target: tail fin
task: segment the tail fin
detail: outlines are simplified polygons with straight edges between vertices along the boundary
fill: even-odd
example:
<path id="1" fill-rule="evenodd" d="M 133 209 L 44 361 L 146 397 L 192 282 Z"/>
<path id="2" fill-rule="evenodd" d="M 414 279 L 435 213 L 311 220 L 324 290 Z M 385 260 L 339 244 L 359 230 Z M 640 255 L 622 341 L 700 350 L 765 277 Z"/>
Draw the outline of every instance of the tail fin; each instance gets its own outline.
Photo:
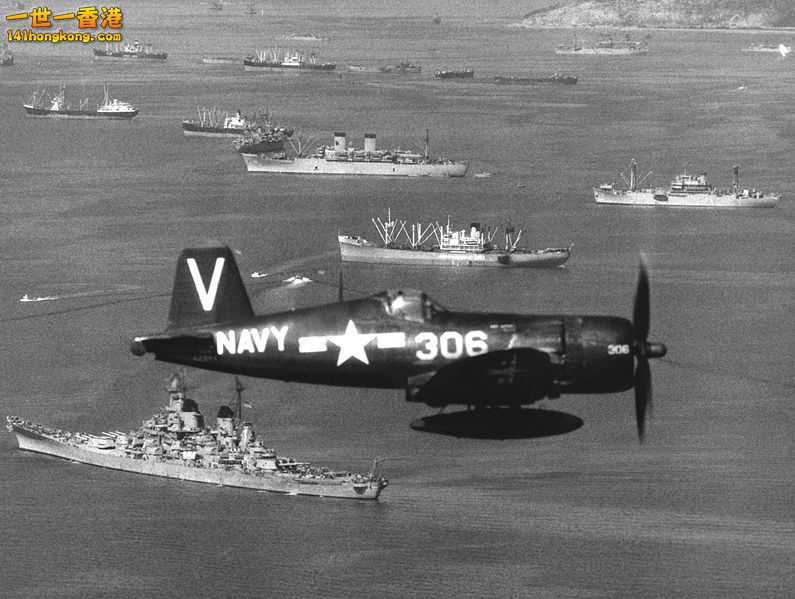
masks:
<path id="1" fill-rule="evenodd" d="M 179 329 L 249 318 L 254 316 L 250 301 L 242 281 L 233 253 L 228 246 L 211 246 L 207 247 L 184 249 L 179 258 L 175 276 L 167 330 Z"/>

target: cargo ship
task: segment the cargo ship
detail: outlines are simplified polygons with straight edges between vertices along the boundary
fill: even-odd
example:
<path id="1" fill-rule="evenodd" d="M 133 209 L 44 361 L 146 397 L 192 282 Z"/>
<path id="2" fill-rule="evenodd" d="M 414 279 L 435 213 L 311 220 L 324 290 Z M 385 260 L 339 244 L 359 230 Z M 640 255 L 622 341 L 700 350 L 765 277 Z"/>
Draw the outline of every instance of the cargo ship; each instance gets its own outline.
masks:
<path id="1" fill-rule="evenodd" d="M 123 45 L 117 44 L 106 44 L 105 49 L 93 48 L 94 60 L 111 59 L 140 59 L 163 60 L 167 59 L 167 53 L 159 52 L 155 52 L 149 44 L 141 44 L 137 39 L 132 43 L 127 43 Z"/>
<path id="2" fill-rule="evenodd" d="M 408 227 L 406 221 L 393 220 L 390 212 L 385 220 L 372 218 L 381 239 L 381 244 L 372 243 L 361 237 L 337 235 L 342 261 L 381 264 L 406 264 L 452 266 L 547 267 L 561 266 L 570 258 L 571 246 L 558 248 L 534 249 L 519 248 L 518 244 L 522 233 L 509 226 L 505 228 L 505 245 L 501 248 L 493 241 L 496 231 L 486 230 L 478 223 L 472 223 L 469 229 L 455 230 L 451 227 L 449 217 L 446 226 L 436 223 L 423 226 L 419 222 Z"/>
<path id="3" fill-rule="evenodd" d="M 425 152 L 421 153 L 400 149 L 384 150 L 376 150 L 376 134 L 365 134 L 364 148 L 360 150 L 347 146 L 346 133 L 336 131 L 333 146 L 320 146 L 310 155 L 305 155 L 299 150 L 295 155 L 258 153 L 241 153 L 249 172 L 259 172 L 326 175 L 350 175 L 432 177 L 464 177 L 469 165 L 465 162 L 458 162 L 442 158 L 431 158 L 428 154 L 429 139 L 426 131 Z"/>
<path id="4" fill-rule="evenodd" d="M 639 181 L 637 177 L 637 166 L 634 160 L 630 163 L 630 177 L 628 181 L 622 173 L 621 176 L 627 186 L 625 190 L 616 189 L 613 184 L 603 184 L 593 189 L 596 203 L 650 206 L 707 207 L 725 208 L 730 207 L 748 208 L 755 207 L 774 207 L 780 198 L 780 194 L 767 193 L 757 189 L 741 189 L 739 182 L 739 167 L 734 165 L 734 179 L 732 187 L 728 189 L 716 189 L 707 182 L 706 173 L 691 175 L 686 172 L 675 176 L 668 188 L 639 188 L 648 175 Z"/>
<path id="5" fill-rule="evenodd" d="M 559 45 L 556 50 L 556 54 L 569 55 L 623 56 L 647 55 L 649 51 L 648 47 L 640 42 L 627 39 L 616 42 L 609 36 L 605 36 L 597 41 L 595 44 L 588 44 L 580 43 L 575 39 L 572 45 Z"/>
<path id="6" fill-rule="evenodd" d="M 388 483 L 387 479 L 375 474 L 376 460 L 369 474 L 341 472 L 280 456 L 257 436 L 251 423 L 242 419 L 241 393 L 243 389 L 238 380 L 235 409 L 226 404 L 219 409 L 215 428 L 207 427 L 195 401 L 187 397 L 182 377 L 174 375 L 168 388 L 169 404 L 135 430 L 106 432 L 99 435 L 67 432 L 12 416 L 7 416 L 7 429 L 16 435 L 20 449 L 110 469 L 208 484 L 290 494 L 363 500 L 376 500 Z"/>
<path id="7" fill-rule="evenodd" d="M 242 135 L 254 124 L 241 114 L 238 110 L 233 116 L 226 113 L 222 116 L 217 108 L 197 107 L 198 119 L 186 119 L 182 121 L 182 127 L 183 135 L 188 136 L 221 137 L 233 137 Z"/>
<path id="8" fill-rule="evenodd" d="M 244 71 L 262 71 L 267 69 L 286 70 L 298 70 L 321 71 L 330 72 L 336 69 L 336 63 L 324 63 L 318 62 L 316 55 L 311 52 L 307 59 L 303 52 L 282 52 L 278 50 L 259 51 L 256 55 L 250 55 L 243 58 Z"/>
<path id="9" fill-rule="evenodd" d="M 242 136 L 238 137 L 234 140 L 234 144 L 238 152 L 242 154 L 263 154 L 279 152 L 284 149 L 285 141 L 293 135 L 293 129 L 266 124 L 262 126 L 257 125 L 246 130 Z"/>
<path id="10" fill-rule="evenodd" d="M 34 92 L 28 101 L 22 104 L 27 114 L 33 116 L 85 118 L 130 119 L 138 115 L 138 110 L 132 104 L 110 97 L 105 86 L 104 91 L 104 98 L 102 104 L 95 109 L 88 108 L 88 99 L 83 99 L 76 107 L 66 98 L 65 87 L 61 86 L 60 92 L 48 100 L 45 90 Z"/>
<path id="11" fill-rule="evenodd" d="M 522 85 L 545 84 L 554 84 L 571 85 L 576 84 L 578 80 L 578 76 L 555 72 L 555 73 L 549 76 L 537 77 L 522 76 L 502 75 L 494 75 L 494 83 L 499 84 L 515 84 Z"/>
<path id="12" fill-rule="evenodd" d="M 434 73 L 434 78 L 441 79 L 451 79 L 474 78 L 474 68 L 464 68 L 466 69 L 452 70 L 446 69 L 436 70 Z"/>

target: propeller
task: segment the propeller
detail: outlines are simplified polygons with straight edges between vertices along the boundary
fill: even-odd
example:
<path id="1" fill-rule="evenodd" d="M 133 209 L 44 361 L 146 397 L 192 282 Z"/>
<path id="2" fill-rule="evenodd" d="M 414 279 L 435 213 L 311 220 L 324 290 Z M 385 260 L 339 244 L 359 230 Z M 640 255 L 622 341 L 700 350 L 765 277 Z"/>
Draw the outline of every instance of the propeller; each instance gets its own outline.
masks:
<path id="1" fill-rule="evenodd" d="M 667 349 L 664 344 L 649 342 L 647 339 L 650 326 L 650 299 L 648 276 L 645 259 L 641 257 L 640 269 L 633 310 L 633 321 L 635 352 L 637 362 L 634 381 L 636 416 L 639 440 L 643 442 L 645 430 L 646 414 L 651 411 L 652 401 L 652 393 L 651 374 L 648 361 L 649 358 L 658 358 L 666 355 Z"/>

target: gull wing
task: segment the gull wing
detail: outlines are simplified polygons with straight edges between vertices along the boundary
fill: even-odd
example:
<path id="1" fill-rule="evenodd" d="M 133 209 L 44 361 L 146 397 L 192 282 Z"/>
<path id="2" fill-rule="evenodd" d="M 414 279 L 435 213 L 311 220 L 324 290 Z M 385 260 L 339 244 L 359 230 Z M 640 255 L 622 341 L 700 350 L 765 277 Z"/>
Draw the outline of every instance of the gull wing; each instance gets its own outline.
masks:
<path id="1" fill-rule="evenodd" d="M 449 364 L 434 372 L 410 377 L 407 382 L 406 401 L 419 402 L 438 407 L 452 404 L 479 406 L 504 406 L 529 404 L 548 396 L 554 389 L 550 356 L 544 352 L 528 348 L 497 351 L 459 360 Z"/>

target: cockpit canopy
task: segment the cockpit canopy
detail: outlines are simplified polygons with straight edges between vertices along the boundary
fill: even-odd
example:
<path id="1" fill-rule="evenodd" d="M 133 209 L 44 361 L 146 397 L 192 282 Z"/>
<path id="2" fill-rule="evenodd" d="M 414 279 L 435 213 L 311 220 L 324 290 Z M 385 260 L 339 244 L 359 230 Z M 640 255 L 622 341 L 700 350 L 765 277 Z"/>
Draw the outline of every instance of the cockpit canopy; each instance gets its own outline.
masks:
<path id="1" fill-rule="evenodd" d="M 422 291 L 411 289 L 402 289 L 398 290 L 392 289 L 374 295 L 373 297 L 381 301 L 384 307 L 386 314 L 394 318 L 417 322 L 425 322 L 433 320 L 437 315 L 448 312 L 445 308 L 436 303 Z"/>

